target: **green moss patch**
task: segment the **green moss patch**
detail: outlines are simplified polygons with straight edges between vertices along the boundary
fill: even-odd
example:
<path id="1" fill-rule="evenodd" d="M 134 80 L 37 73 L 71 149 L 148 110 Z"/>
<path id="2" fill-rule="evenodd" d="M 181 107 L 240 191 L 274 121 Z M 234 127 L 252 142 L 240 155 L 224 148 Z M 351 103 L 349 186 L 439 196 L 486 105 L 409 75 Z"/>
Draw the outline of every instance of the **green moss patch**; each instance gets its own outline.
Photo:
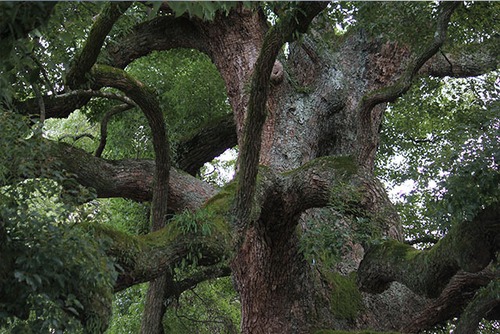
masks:
<path id="1" fill-rule="evenodd" d="M 324 276 L 331 287 L 332 292 L 331 293 L 330 307 L 333 314 L 339 318 L 353 321 L 357 316 L 362 307 L 362 297 L 357 287 L 355 273 L 348 276 L 343 276 L 337 273 L 326 273 Z"/>

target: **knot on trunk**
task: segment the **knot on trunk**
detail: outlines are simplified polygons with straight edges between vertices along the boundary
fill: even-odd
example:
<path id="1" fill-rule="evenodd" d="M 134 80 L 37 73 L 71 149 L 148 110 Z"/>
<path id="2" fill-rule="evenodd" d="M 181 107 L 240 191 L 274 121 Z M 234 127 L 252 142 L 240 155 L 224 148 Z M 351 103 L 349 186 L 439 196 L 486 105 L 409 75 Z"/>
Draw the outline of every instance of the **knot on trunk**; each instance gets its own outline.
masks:
<path id="1" fill-rule="evenodd" d="M 273 66 L 272 72 L 271 75 L 271 82 L 274 84 L 278 84 L 282 82 L 283 80 L 284 75 L 283 70 L 283 66 L 280 61 L 276 60 Z"/>

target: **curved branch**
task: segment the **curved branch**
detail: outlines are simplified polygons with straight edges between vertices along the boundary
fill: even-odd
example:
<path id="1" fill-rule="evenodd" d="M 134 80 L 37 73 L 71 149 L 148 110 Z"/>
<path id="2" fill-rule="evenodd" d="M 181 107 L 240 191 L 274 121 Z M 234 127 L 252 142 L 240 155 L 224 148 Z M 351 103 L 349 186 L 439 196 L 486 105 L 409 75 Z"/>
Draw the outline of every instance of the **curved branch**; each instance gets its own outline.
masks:
<path id="1" fill-rule="evenodd" d="M 158 101 L 154 93 L 152 92 L 140 82 L 131 77 L 123 70 L 103 65 L 96 65 L 91 69 L 91 74 L 93 78 L 99 85 L 113 87 L 122 91 L 133 100 L 141 108 L 147 119 L 152 132 L 152 138 L 155 155 L 155 169 L 153 189 L 152 210 L 152 217 L 153 225 L 156 229 L 165 225 L 167 211 L 166 208 L 168 184 L 170 165 L 170 149 L 162 111 Z"/>
<path id="2" fill-rule="evenodd" d="M 176 48 L 184 48 L 195 49 L 205 53 L 209 54 L 208 41 L 198 28 L 194 22 L 184 17 L 164 16 L 160 16 L 136 26 L 132 32 L 115 44 L 108 46 L 107 50 L 111 65 L 118 68 L 124 68 L 131 62 L 154 51 L 161 51 Z"/>
<path id="3" fill-rule="evenodd" d="M 430 249 L 425 251 L 419 251 L 408 245 L 394 241 L 387 241 L 379 245 L 372 246 L 367 252 L 359 267 L 358 274 L 358 282 L 361 289 L 368 292 L 379 293 L 387 289 L 390 282 L 395 281 L 401 282 L 417 294 L 432 297 L 437 297 L 456 273 L 461 269 L 468 272 L 478 272 L 487 266 L 494 257 L 498 247 L 496 239 L 500 232 L 500 207 L 488 207 L 480 212 L 472 222 L 463 222 L 454 227 L 443 239 Z"/>
<path id="4" fill-rule="evenodd" d="M 440 13 L 433 42 L 411 60 L 405 72 L 395 83 L 384 88 L 370 92 L 364 96 L 359 106 L 359 110 L 364 119 L 369 119 L 370 111 L 378 104 L 386 102 L 392 102 L 409 90 L 414 77 L 421 67 L 433 56 L 437 53 L 445 41 L 448 24 L 452 14 L 459 4 L 459 2 L 442 2 L 440 5 Z"/>
<path id="5" fill-rule="evenodd" d="M 111 30 L 114 24 L 119 18 L 128 8 L 133 3 L 129 2 L 109 2 L 99 15 L 94 23 L 84 46 L 79 55 L 75 57 L 75 62 L 68 73 L 66 80 L 69 87 L 74 88 L 83 84 L 86 80 L 86 75 L 95 63 L 106 38 L 108 34 Z"/>
<path id="6" fill-rule="evenodd" d="M 240 149 L 240 171 L 238 175 L 238 189 L 236 197 L 236 211 L 235 216 L 236 224 L 243 225 L 247 223 L 250 217 L 253 197 L 255 192 L 256 178 L 258 171 L 259 156 L 261 147 L 261 136 L 267 112 L 266 107 L 272 70 L 277 56 L 283 44 L 293 40 L 297 33 L 305 32 L 313 18 L 326 7 L 327 2 L 298 3 L 296 8 L 283 18 L 267 32 L 258 58 L 255 65 L 251 83 L 251 88 L 242 142 Z"/>
<path id="7" fill-rule="evenodd" d="M 426 46 L 419 52 L 417 51 L 408 62 L 404 71 L 397 79 L 394 79 L 380 89 L 374 89 L 364 94 L 357 106 L 357 115 L 360 123 L 357 138 L 357 145 L 360 151 L 356 153 L 359 162 L 365 165 L 368 170 L 373 170 L 373 165 L 364 163 L 367 161 L 373 161 L 375 152 L 378 145 L 378 133 L 377 129 L 383 113 L 383 107 L 382 103 L 393 102 L 409 90 L 412 84 L 412 81 L 418 71 L 424 64 L 427 60 L 437 53 L 445 41 L 448 24 L 452 14 L 459 4 L 458 2 L 440 2 L 434 38 L 430 44 Z"/>
<path id="8" fill-rule="evenodd" d="M 113 116 L 119 113 L 129 110 L 133 108 L 133 106 L 129 104 L 123 104 L 114 107 L 103 116 L 103 118 L 101 122 L 100 131 L 100 142 L 98 147 L 96 150 L 94 155 L 97 157 L 101 157 L 103 151 L 106 145 L 107 139 L 107 125 L 112 116 Z"/>
<path id="9" fill-rule="evenodd" d="M 179 143 L 176 150 L 177 156 L 177 167 L 192 175 L 196 175 L 200 169 L 205 163 L 210 161 L 221 154 L 227 149 L 237 145 L 237 141 L 236 128 L 233 115 L 226 115 L 207 124 L 191 137 Z"/>

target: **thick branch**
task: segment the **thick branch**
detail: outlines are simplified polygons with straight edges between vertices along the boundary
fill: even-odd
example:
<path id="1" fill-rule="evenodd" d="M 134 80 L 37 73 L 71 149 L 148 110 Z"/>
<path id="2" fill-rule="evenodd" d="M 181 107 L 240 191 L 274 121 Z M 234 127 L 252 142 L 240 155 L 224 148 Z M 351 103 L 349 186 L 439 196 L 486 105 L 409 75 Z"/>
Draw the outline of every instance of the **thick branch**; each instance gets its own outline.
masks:
<path id="1" fill-rule="evenodd" d="M 419 333 L 426 329 L 431 328 L 439 324 L 458 316 L 473 297 L 476 291 L 482 287 L 486 286 L 493 278 L 498 278 L 498 274 L 493 272 L 488 268 L 478 273 L 473 273 L 459 272 L 454 276 L 438 298 L 434 300 L 422 311 L 413 316 L 411 322 L 406 324 L 401 328 L 401 332 L 406 333 Z"/>
<path id="2" fill-rule="evenodd" d="M 75 62 L 67 75 L 67 83 L 72 88 L 78 87 L 86 81 L 86 75 L 95 63 L 106 38 L 108 34 L 111 30 L 114 24 L 118 19 L 128 8 L 133 3 L 129 2 L 110 2 L 105 7 L 96 20 L 91 30 L 84 46 L 80 54 L 75 58 Z"/>
<path id="3" fill-rule="evenodd" d="M 425 251 L 419 251 L 408 245 L 393 241 L 388 241 L 381 244 L 372 246 L 367 252 L 358 270 L 358 282 L 361 289 L 368 292 L 379 293 L 387 289 L 390 282 L 395 281 L 401 282 L 417 294 L 432 297 L 437 297 L 456 273 L 461 269 L 468 272 L 478 272 L 487 266 L 493 258 L 498 247 L 497 241 L 500 230 L 500 207 L 487 207 L 471 222 L 463 222 L 454 227 L 443 239 L 429 250 Z"/>
<path id="4" fill-rule="evenodd" d="M 136 26 L 133 31 L 118 43 L 108 47 L 108 54 L 110 58 L 110 64 L 115 67 L 124 68 L 131 62 L 156 50 L 157 51 L 167 50 L 175 48 L 184 48 L 195 49 L 205 53 L 209 53 L 208 41 L 193 22 L 184 17 L 161 16 Z"/>
<path id="5" fill-rule="evenodd" d="M 44 161 L 40 161 L 40 168 L 50 168 L 60 170 L 65 170 L 74 175 L 77 181 L 84 186 L 94 188 L 99 198 L 117 197 L 128 198 L 139 201 L 150 201 L 152 197 L 153 178 L 155 163 L 149 160 L 118 160 L 114 161 L 98 158 L 82 150 L 63 143 L 46 140 L 44 144 L 47 152 L 47 157 Z M 215 194 L 215 190 L 207 184 L 185 173 L 172 169 L 170 172 L 168 209 L 177 212 L 187 209 L 196 210 L 209 198 Z M 49 161 L 51 166 L 46 166 Z"/>
<path id="6" fill-rule="evenodd" d="M 200 253 L 202 258 L 197 259 L 198 265 L 209 266 L 220 263 L 230 254 L 230 238 L 224 217 L 213 216 L 213 221 L 199 221 L 195 224 L 206 224 L 210 226 L 210 235 L 203 235 L 200 228 L 199 233 L 183 232 L 185 228 L 181 220 L 172 222 L 160 230 L 141 236 L 133 236 L 101 226 L 88 226 L 97 238 L 108 239 L 109 243 L 106 253 L 114 259 L 115 263 L 119 265 L 120 271 L 115 287 L 115 291 L 119 291 L 136 284 L 153 280 L 181 263 L 183 259 L 187 260 L 195 258 Z"/>
<path id="7" fill-rule="evenodd" d="M 293 40 L 299 32 L 305 32 L 313 18 L 326 7 L 327 3 L 321 2 L 307 3 L 298 3 L 296 8 L 283 18 L 267 32 L 259 56 L 255 65 L 252 78 L 250 95 L 242 142 L 240 149 L 240 167 L 238 189 L 236 200 L 236 223 L 241 225 L 246 223 L 250 217 L 257 176 L 262 132 L 267 113 L 266 106 L 268 96 L 271 73 L 277 56 L 283 44 Z"/>
<path id="8" fill-rule="evenodd" d="M 481 75 L 493 70 L 498 69 L 499 63 L 498 50 L 491 50 L 489 45 L 479 44 L 473 48 L 461 49 L 451 53 L 439 52 L 427 61 L 422 67 L 418 73 L 420 75 L 428 75 L 438 77 L 443 77 L 447 76 L 454 77 L 469 77 Z M 498 41 L 497 46 L 500 41 Z"/>
<path id="9" fill-rule="evenodd" d="M 237 139 L 235 123 L 233 115 L 228 115 L 211 122 L 197 131 L 193 136 L 179 143 L 176 150 L 177 156 L 177 167 L 192 175 L 196 175 L 203 164 L 212 160 L 221 154 L 227 149 L 233 147 L 237 144 Z"/>

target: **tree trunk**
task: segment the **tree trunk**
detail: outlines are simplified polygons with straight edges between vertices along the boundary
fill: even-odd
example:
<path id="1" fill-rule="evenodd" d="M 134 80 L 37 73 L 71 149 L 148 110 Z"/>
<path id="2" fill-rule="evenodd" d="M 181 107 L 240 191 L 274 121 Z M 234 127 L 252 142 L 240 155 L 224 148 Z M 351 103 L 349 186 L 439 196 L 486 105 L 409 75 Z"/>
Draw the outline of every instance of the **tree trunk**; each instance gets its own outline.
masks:
<path id="1" fill-rule="evenodd" d="M 318 53 L 316 42 L 306 37 L 300 42 L 290 44 L 290 55 L 275 66 L 283 69 L 283 80 L 272 81 L 267 107 L 268 113 L 263 129 L 260 157 L 260 163 L 277 172 L 283 172 L 297 168 L 314 159 L 325 155 L 352 156 L 359 166 L 368 173 L 372 173 L 383 106 L 378 106 L 372 110 L 369 122 L 363 122 L 358 107 L 364 95 L 375 86 L 374 82 L 381 77 L 370 65 L 371 59 L 368 54 L 358 51 L 364 48 L 381 48 L 382 44 L 371 45 L 362 35 L 353 35 L 335 52 L 330 51 L 327 55 Z M 242 333 L 309 333 L 312 328 L 356 328 L 355 321 L 342 319 L 333 314 L 329 305 L 331 296 L 317 271 L 305 260 L 299 249 L 298 225 L 304 227 L 306 216 L 291 216 L 286 212 L 279 212 L 280 203 L 274 204 L 274 212 L 259 217 L 249 228 L 239 231 L 237 251 L 231 266 L 242 304 Z M 219 52 L 212 52 L 212 57 L 226 82 L 229 98 L 233 107 L 240 146 L 244 124 L 247 96 L 244 87 L 249 81 L 262 38 L 264 31 L 262 25 L 254 23 L 263 17 L 254 14 L 253 19 L 238 20 L 236 24 L 244 26 L 234 31 L 251 32 L 252 39 L 242 43 L 246 48 L 255 51 L 244 53 L 234 49 L 234 44 L 229 43 L 212 48 Z M 351 263 L 343 274 L 355 270 L 363 255 L 362 247 L 351 240 L 347 240 L 357 252 L 345 254 L 345 260 Z M 383 233 L 397 239 L 402 238 L 397 218 L 392 226 L 385 226 Z M 371 300 L 382 307 L 390 307 L 390 300 L 403 298 L 399 292 L 388 292 L 385 300 Z M 309 212 L 320 222 L 336 229 L 324 211 Z M 394 328 L 395 324 L 379 323 L 379 327 Z M 228 64 L 246 64 L 233 70 Z M 390 315 L 403 320 L 394 309 Z M 370 315 L 364 314 L 364 321 L 370 320 Z M 385 73 L 387 77 L 398 73 Z"/>
<path id="2" fill-rule="evenodd" d="M 123 260 L 126 273 L 122 273 L 117 282 L 119 289 L 155 277 L 148 294 L 141 332 L 150 334 L 163 333 L 162 320 L 165 309 L 165 298 L 176 284 L 165 270 L 176 264 L 187 252 L 186 241 L 163 238 L 169 227 L 163 228 L 167 210 L 167 188 L 169 210 L 197 210 L 216 196 L 215 190 L 171 169 L 166 134 L 159 106 L 143 87 L 124 75 L 118 78 L 106 76 L 119 73 L 132 61 L 153 51 L 182 47 L 195 48 L 209 55 L 225 81 L 230 105 L 233 109 L 236 138 L 242 152 L 249 146 L 255 150 L 248 156 L 263 166 L 257 170 L 256 162 L 249 181 L 240 173 L 231 231 L 234 244 L 229 245 L 226 236 L 200 244 L 200 250 L 210 265 L 219 262 L 230 246 L 234 252 L 230 264 L 236 287 L 242 299 L 242 333 L 308 333 L 319 328 L 397 330 L 408 324 L 414 314 L 433 304 L 399 284 L 390 284 L 393 267 L 373 286 L 389 290 L 375 296 L 361 293 L 353 283 L 353 276 L 365 254 L 364 246 L 356 238 L 357 218 L 367 219 L 376 235 L 402 241 L 400 222 L 382 186 L 374 177 L 374 165 L 385 104 L 393 101 L 408 90 L 415 74 L 458 75 L 475 74 L 476 68 L 448 66 L 453 57 L 435 58 L 445 38 L 447 22 L 456 5 L 445 3 L 436 14 L 436 32 L 422 40 L 431 42 L 416 48 L 384 41 L 356 29 L 328 42 L 322 38 L 327 27 L 320 31 L 312 29 L 297 42 L 289 42 L 287 50 L 274 64 L 270 80 L 254 81 L 263 70 L 271 70 L 272 63 L 259 64 L 259 60 L 278 49 L 262 48 L 270 31 L 263 11 L 246 9 L 241 5 L 226 14 L 220 13 L 210 22 L 184 16 L 164 15 L 138 25 L 118 43 L 109 43 L 106 60 L 115 68 L 93 65 L 106 36 L 98 36 L 101 45 L 88 57 L 80 58 L 83 67 L 70 73 L 69 79 L 76 85 L 90 73 L 95 76 L 95 83 L 120 89 L 141 106 L 146 115 L 153 132 L 156 163 L 136 161 L 110 161 L 82 155 L 80 151 L 61 145 L 47 146 L 67 170 L 74 171 L 80 184 L 94 187 L 99 197 L 116 196 L 152 201 L 153 230 L 162 230 L 149 236 L 147 242 L 139 242 L 139 238 L 116 242 L 115 247 L 130 246 Z M 311 223 L 344 236 L 340 263 L 332 264 L 306 260 L 300 242 Z M 87 103 L 87 98 L 67 95 L 44 98 L 47 114 L 51 117 L 65 117 L 73 110 Z M 182 156 L 180 164 L 192 173 L 210 155 L 192 150 Z M 326 184 L 336 184 L 320 196 L 299 189 L 299 182 L 303 187 L 320 188 Z M 477 299 L 478 312 L 487 313 L 498 301 Z M 343 160 L 341 172 L 326 174 L 313 163 L 334 169 L 339 165 L 329 158 Z M 35 99 L 16 104 L 26 114 L 37 105 Z M 227 142 L 214 140 L 214 152 L 235 141 L 234 133 Z M 256 102 L 266 103 L 266 108 L 260 108 L 255 119 Z M 249 167 L 243 153 L 240 172 Z M 466 328 L 480 316 L 472 313 Z M 297 37 L 293 34 L 282 40 L 278 46 Z M 277 22 L 287 28 L 284 14 Z M 287 177 L 298 175 L 290 187 Z M 289 22 L 290 26 L 299 21 L 298 15 Z M 259 94 L 263 97 L 261 101 L 252 100 Z M 208 141 L 200 137 L 194 144 Z M 0 224 L 0 239 L 5 235 Z M 245 132 L 252 126 L 255 134 Z M 241 207 L 246 207 L 244 214 L 239 215 Z M 102 22 L 110 30 L 113 24 Z M 111 252 L 123 255 L 111 246 Z M 382 270 L 365 270 L 377 274 Z M 299 172 L 309 168 L 308 175 Z M 247 190 L 247 197 L 238 196 Z"/>
<path id="3" fill-rule="evenodd" d="M 235 277 L 242 304 L 242 333 L 308 333 L 316 317 L 314 298 L 315 294 L 311 283 L 309 269 L 298 250 L 296 237 L 292 231 L 283 231 L 279 230 L 272 233 L 262 224 L 257 224 L 246 231 L 243 242 L 233 262 L 233 273 Z"/>
<path id="4" fill-rule="evenodd" d="M 173 286 L 173 281 L 170 274 L 165 274 L 150 282 L 146 296 L 143 315 L 141 325 L 141 333 L 146 334 L 164 334 L 163 319 L 167 308 L 166 301 L 169 294 L 168 288 Z"/>

